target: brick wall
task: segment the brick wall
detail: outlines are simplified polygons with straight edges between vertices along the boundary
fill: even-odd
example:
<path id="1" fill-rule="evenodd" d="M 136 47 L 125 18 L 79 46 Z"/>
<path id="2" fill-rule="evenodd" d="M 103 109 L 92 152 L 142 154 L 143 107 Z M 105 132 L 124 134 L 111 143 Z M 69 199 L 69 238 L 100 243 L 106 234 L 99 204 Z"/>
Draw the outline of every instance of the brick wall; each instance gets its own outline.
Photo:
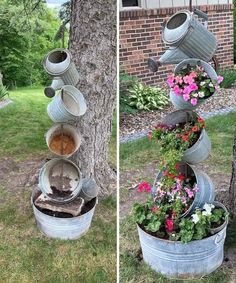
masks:
<path id="1" fill-rule="evenodd" d="M 126 72 L 139 78 L 144 83 L 152 85 L 163 83 L 166 79 L 168 73 L 172 72 L 174 65 L 164 65 L 160 67 L 157 73 L 152 73 L 147 66 L 147 59 L 152 56 L 159 57 L 163 54 L 166 49 L 164 44 L 161 39 L 161 24 L 167 17 L 184 8 L 167 8 L 151 10 L 129 10 L 120 12 L 120 65 Z M 209 18 L 208 25 L 208 29 L 214 33 L 218 41 L 218 49 L 216 54 L 219 61 L 219 65 L 220 69 L 229 69 L 233 68 L 233 5 L 229 4 L 224 5 L 211 5 L 198 7 L 203 11 L 208 13 Z"/>

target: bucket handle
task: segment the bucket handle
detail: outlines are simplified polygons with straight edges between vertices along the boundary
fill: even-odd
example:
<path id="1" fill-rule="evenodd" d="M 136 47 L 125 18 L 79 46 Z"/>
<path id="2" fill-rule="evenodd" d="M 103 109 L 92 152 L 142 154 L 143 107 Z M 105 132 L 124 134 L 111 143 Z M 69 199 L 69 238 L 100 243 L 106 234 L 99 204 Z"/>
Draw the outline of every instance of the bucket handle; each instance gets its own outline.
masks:
<path id="1" fill-rule="evenodd" d="M 221 244 L 225 239 L 226 238 L 226 234 L 223 232 L 217 234 L 215 239 L 215 243 L 217 246 Z"/>

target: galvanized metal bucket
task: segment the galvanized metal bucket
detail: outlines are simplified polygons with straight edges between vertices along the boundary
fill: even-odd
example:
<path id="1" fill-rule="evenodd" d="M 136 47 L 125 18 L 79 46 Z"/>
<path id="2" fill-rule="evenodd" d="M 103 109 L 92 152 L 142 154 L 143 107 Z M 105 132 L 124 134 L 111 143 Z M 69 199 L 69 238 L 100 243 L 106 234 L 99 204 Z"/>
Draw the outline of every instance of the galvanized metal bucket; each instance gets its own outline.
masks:
<path id="1" fill-rule="evenodd" d="M 199 22 L 191 12 L 187 10 L 183 10 L 176 13 L 168 19 L 166 23 L 163 28 L 162 37 L 164 42 L 169 45 L 177 47 L 181 50 L 181 53 L 183 53 L 190 58 L 198 58 L 208 62 L 212 58 L 215 53 L 217 49 L 217 41 L 215 36 L 200 22 Z"/>
<path id="2" fill-rule="evenodd" d="M 50 103 L 49 103 L 47 108 L 47 112 L 49 116 L 53 122 L 67 122 L 76 120 L 79 116 L 84 115 L 87 109 L 86 102 L 81 92 L 76 88 L 72 86 L 68 85 L 62 87 L 60 93 L 54 97 Z"/>
<path id="3" fill-rule="evenodd" d="M 39 175 L 39 187 L 43 194 L 50 200 L 55 202 L 62 203 L 69 202 L 77 197 L 82 187 L 82 175 L 77 165 L 71 161 L 66 159 L 60 158 L 55 158 L 50 160 L 46 163 L 44 165 L 40 170 Z M 65 194 L 55 194 L 53 190 L 53 189 L 57 191 L 63 191 Z"/>
<path id="4" fill-rule="evenodd" d="M 210 229 L 211 233 L 211 234 L 215 234 L 219 232 L 225 228 L 226 226 L 227 228 L 228 222 L 228 215 L 223 224 L 218 227 L 214 228 L 212 228 Z M 217 201 L 215 201 L 212 203 L 215 207 L 216 208 L 221 208 L 228 214 L 229 214 L 227 208 L 221 203 Z"/>
<path id="5" fill-rule="evenodd" d="M 66 240 L 68 239 L 72 240 L 73 239 L 77 239 L 84 235 L 90 228 L 95 209 L 97 203 L 97 199 L 94 200 L 94 205 L 92 209 L 84 214 L 76 217 L 66 218 L 61 218 L 48 215 L 39 210 L 34 204 L 35 190 L 32 194 L 31 201 L 36 221 L 38 227 L 41 232 L 45 235 L 52 238 L 62 239 Z"/>
<path id="6" fill-rule="evenodd" d="M 68 49 L 59 48 L 53 50 L 46 55 L 44 59 L 43 64 L 45 71 L 50 75 L 54 77 L 61 77 L 61 78 L 66 85 L 74 85 L 74 86 L 78 83 L 79 79 L 79 74 L 72 60 L 72 56 Z"/>
<path id="7" fill-rule="evenodd" d="M 187 163 L 192 164 L 196 164 L 203 161 L 208 158 L 208 157 L 211 152 L 211 142 L 205 129 L 204 128 L 201 132 L 200 136 L 196 143 L 191 147 L 185 151 L 182 160 Z M 175 125 L 179 123 L 182 123 L 196 120 L 198 116 L 197 114 L 191 111 L 182 110 L 178 110 L 169 114 L 164 118 L 163 123 L 169 125 Z"/>
<path id="8" fill-rule="evenodd" d="M 45 138 L 46 138 L 46 142 L 48 147 L 52 153 L 61 157 L 67 158 L 73 155 L 79 148 L 81 144 L 81 136 L 77 129 L 73 126 L 65 123 L 58 123 L 54 125 L 47 131 Z M 61 136 L 61 139 L 63 139 L 63 136 L 68 136 L 74 141 L 75 147 L 73 151 L 70 152 L 72 153 L 67 154 L 63 153 L 63 149 L 64 144 L 63 143 L 61 144 L 62 148 L 62 152 L 60 152 L 60 153 L 53 150 L 50 145 L 51 145 L 51 142 L 55 136 Z"/>
<path id="9" fill-rule="evenodd" d="M 217 74 L 212 66 L 208 63 L 204 61 L 197 59 L 188 59 L 184 60 L 175 67 L 174 73 L 176 74 L 178 73 L 188 65 L 192 66 L 196 66 L 198 65 L 204 68 L 205 71 L 212 80 L 216 82 L 217 80 Z M 197 105 L 193 106 L 189 101 L 185 101 L 182 96 L 183 95 L 177 95 L 171 91 L 170 92 L 170 99 L 175 108 L 180 109 L 193 110 L 200 106 L 203 103 L 214 94 L 214 93 L 206 98 L 198 99 L 198 101 Z"/>
<path id="10" fill-rule="evenodd" d="M 215 187 L 212 181 L 208 175 L 194 166 L 187 164 L 182 164 L 180 171 L 181 172 L 185 174 L 187 176 L 191 176 L 195 177 L 197 186 L 199 189 L 195 194 L 194 200 L 189 208 L 185 213 L 180 216 L 184 217 L 190 214 L 197 208 L 201 208 L 203 207 L 205 203 L 211 203 L 214 201 L 215 197 Z M 154 183 L 154 191 L 156 186 L 155 184 L 159 181 L 160 181 L 163 176 L 163 172 L 159 172 L 156 177 Z"/>
<path id="11" fill-rule="evenodd" d="M 79 196 L 84 199 L 85 203 L 89 201 L 95 197 L 97 197 L 99 190 L 99 188 L 94 180 L 90 178 L 86 178 L 82 180 L 82 187 Z"/>
<path id="12" fill-rule="evenodd" d="M 138 226 L 139 237 L 144 261 L 154 270 L 161 274 L 170 278 L 187 279 L 199 278 L 208 274 L 214 271 L 222 264 L 224 256 L 224 249 L 223 249 L 226 236 L 226 227 L 215 235 L 201 240 L 194 241 L 184 244 L 178 241 L 171 241 L 157 238 L 148 234 Z"/>

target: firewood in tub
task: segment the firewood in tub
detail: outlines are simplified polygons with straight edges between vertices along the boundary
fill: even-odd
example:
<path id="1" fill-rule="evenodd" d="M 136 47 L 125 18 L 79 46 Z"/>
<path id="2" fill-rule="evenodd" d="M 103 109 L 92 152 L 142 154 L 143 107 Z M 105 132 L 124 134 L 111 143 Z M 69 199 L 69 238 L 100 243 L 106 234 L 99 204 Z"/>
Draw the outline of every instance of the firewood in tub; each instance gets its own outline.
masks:
<path id="1" fill-rule="evenodd" d="M 36 207 L 38 207 L 42 209 L 46 209 L 55 212 L 59 212 L 66 213 L 70 214 L 75 217 L 79 215 L 81 212 L 82 208 L 84 204 L 84 200 L 81 198 L 77 198 L 69 203 L 56 203 L 51 201 L 46 197 L 42 194 L 40 194 L 36 199 L 34 203 Z"/>

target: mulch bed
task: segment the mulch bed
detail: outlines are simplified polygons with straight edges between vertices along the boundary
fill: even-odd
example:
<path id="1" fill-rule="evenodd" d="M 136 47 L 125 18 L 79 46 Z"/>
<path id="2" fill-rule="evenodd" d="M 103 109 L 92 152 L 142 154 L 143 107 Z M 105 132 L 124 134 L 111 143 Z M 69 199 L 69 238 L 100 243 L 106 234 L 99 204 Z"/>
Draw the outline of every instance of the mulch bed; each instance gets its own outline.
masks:
<path id="1" fill-rule="evenodd" d="M 134 115 L 131 114 L 127 115 L 120 114 L 120 136 L 123 137 L 127 135 L 132 134 L 137 132 L 146 131 L 153 128 L 154 126 L 162 121 L 163 117 L 167 115 L 167 114 L 176 110 L 171 104 L 162 110 L 148 111 L 141 111 Z M 219 110 L 225 108 L 232 107 L 236 107 L 236 97 L 235 93 L 236 91 L 236 87 L 228 89 L 221 89 L 204 103 L 203 105 L 199 106 L 196 112 L 200 115 L 204 112 L 210 112 Z"/>

